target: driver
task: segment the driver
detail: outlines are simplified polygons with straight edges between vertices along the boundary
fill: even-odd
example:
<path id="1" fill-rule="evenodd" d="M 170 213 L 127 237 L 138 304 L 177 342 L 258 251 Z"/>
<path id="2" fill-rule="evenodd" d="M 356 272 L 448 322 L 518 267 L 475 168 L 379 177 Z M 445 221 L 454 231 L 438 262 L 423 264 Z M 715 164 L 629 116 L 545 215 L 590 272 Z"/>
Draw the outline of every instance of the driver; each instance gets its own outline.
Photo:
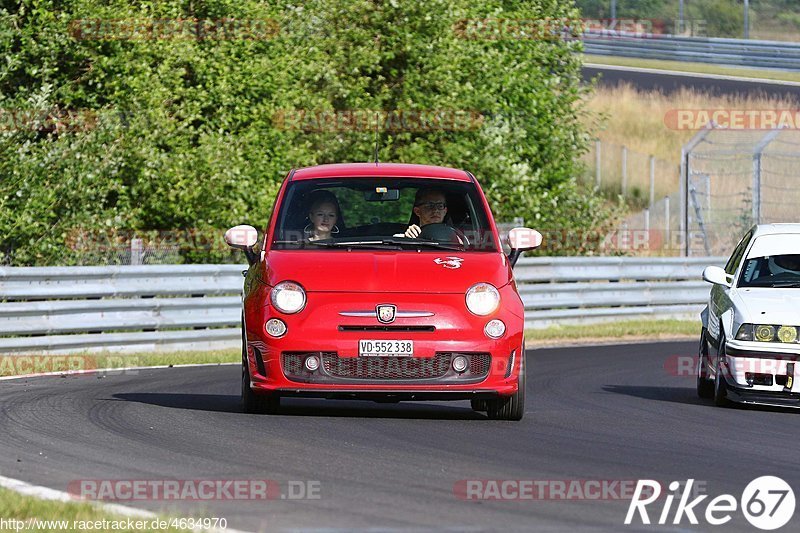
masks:
<path id="1" fill-rule="evenodd" d="M 418 189 L 415 196 L 413 212 L 419 219 L 419 225 L 415 224 L 410 225 L 404 234 L 407 238 L 417 238 L 421 233 L 421 228 L 429 224 L 443 223 L 447 214 L 447 207 L 446 196 L 443 190 L 436 188 L 429 187 Z"/>
<path id="2" fill-rule="evenodd" d="M 790 254 L 786 255 L 781 255 L 768 258 L 770 263 L 769 266 L 770 270 L 773 275 L 788 272 L 796 273 L 800 271 L 800 255 L 796 254 Z"/>

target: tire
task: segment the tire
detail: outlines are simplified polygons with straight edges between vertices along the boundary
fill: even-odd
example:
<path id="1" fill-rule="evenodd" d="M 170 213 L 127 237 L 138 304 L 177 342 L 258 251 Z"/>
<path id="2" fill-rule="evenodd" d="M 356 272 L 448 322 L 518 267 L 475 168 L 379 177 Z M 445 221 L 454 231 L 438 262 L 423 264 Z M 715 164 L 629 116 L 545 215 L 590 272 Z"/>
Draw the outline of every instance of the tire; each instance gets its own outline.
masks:
<path id="1" fill-rule="evenodd" d="M 524 416 L 525 404 L 525 357 L 520 357 L 520 368 L 518 380 L 518 391 L 514 394 L 508 397 L 503 397 L 491 400 L 485 400 L 487 408 L 487 415 L 489 419 L 496 420 L 520 421 Z"/>
<path id="2" fill-rule="evenodd" d="M 706 329 L 702 327 L 698 355 L 696 382 L 697 393 L 700 398 L 709 399 L 714 396 L 714 381 L 708 378 L 707 364 L 709 352 L 708 347 L 708 342 L 706 338 Z"/>
<path id="3" fill-rule="evenodd" d="M 723 373 L 726 371 L 723 369 L 724 363 L 726 345 L 724 332 L 720 330 L 720 341 L 716 364 L 716 368 L 714 384 L 713 397 L 715 405 L 719 407 L 726 407 L 730 406 L 730 401 L 727 397 L 727 386 Z"/>
<path id="4" fill-rule="evenodd" d="M 487 412 L 487 401 L 479 399 L 470 399 L 472 409 L 477 412 Z"/>
<path id="5" fill-rule="evenodd" d="M 242 333 L 243 337 L 242 348 L 242 373 L 241 394 L 242 408 L 245 413 L 256 414 L 274 414 L 278 412 L 280 407 L 280 397 L 275 395 L 256 394 L 252 389 L 250 385 L 250 380 L 249 367 L 247 359 L 246 344 L 244 338 L 244 327 Z"/>

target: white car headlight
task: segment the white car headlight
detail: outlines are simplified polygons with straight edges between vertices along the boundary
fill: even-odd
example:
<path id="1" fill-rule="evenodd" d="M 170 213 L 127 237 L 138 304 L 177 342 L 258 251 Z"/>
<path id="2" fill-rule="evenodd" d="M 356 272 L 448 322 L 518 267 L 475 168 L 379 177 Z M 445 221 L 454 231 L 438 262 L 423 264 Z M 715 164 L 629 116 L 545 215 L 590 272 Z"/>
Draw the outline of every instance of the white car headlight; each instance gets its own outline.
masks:
<path id="1" fill-rule="evenodd" d="M 302 286 L 297 283 L 290 281 L 284 281 L 279 283 L 271 290 L 270 297 L 272 304 L 280 311 L 287 314 L 291 314 L 299 312 L 304 308 L 306 301 L 306 294 Z"/>
<path id="2" fill-rule="evenodd" d="M 766 342 L 793 343 L 798 343 L 798 327 L 794 326 L 780 325 L 759 324 L 744 323 L 740 327 L 735 337 L 738 340 Z"/>
<path id="3" fill-rule="evenodd" d="M 498 291 L 493 285 L 486 283 L 477 283 L 468 289 L 466 293 L 466 305 L 469 311 L 480 316 L 485 316 L 493 313 L 498 309 L 500 302 L 500 296 Z"/>

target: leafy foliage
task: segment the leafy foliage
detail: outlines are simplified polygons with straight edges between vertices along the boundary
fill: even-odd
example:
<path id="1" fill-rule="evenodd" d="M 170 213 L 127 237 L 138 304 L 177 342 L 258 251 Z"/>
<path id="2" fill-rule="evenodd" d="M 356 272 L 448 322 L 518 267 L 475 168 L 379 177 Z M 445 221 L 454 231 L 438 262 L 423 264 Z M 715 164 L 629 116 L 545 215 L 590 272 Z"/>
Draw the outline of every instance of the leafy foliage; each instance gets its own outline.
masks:
<path id="1" fill-rule="evenodd" d="M 448 165 L 469 169 L 480 179 L 499 220 L 520 216 L 537 228 L 593 227 L 608 220 L 600 200 L 580 193 L 573 178 L 581 173 L 577 161 L 588 140 L 579 120 L 582 112 L 578 42 L 553 39 L 466 39 L 453 29 L 459 20 L 575 18 L 578 12 L 561 0 L 471 2 L 464 0 L 310 0 L 305 2 L 240 0 L 157 1 L 22 0 L 0 11 L 0 43 L 6 59 L 0 70 L 0 138 L 0 255 L 0 261 L 19 265 L 76 264 L 86 260 L 73 244 L 76 234 L 94 236 L 117 232 L 146 236 L 156 231 L 181 229 L 184 233 L 219 235 L 219 241 L 183 242 L 181 257 L 190 262 L 229 260 L 231 254 L 220 245 L 222 229 L 244 221 L 264 227 L 280 182 L 291 168 L 330 162 L 371 160 L 374 147 L 373 131 L 312 132 L 281 127 L 274 117 L 300 110 L 472 110 L 486 116 L 480 128 L 465 131 L 379 132 L 381 160 Z M 211 38 L 137 39 L 93 38 L 100 31 L 93 21 L 156 19 L 269 20 L 278 31 L 268 38 Z M 35 118 L 10 123 L 10 116 L 20 110 L 32 111 Z M 83 118 L 63 120 L 74 112 Z"/>

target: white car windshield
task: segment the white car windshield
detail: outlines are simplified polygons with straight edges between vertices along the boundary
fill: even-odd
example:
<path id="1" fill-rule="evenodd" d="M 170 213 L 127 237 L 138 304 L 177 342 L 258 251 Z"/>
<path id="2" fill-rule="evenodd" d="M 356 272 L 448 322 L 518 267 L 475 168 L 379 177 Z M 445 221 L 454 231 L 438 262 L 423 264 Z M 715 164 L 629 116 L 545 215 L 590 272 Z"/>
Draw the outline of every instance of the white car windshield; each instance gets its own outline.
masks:
<path id="1" fill-rule="evenodd" d="M 800 288 L 800 254 L 784 254 L 749 258 L 745 263 L 739 283 L 739 287 L 759 287 Z"/>

